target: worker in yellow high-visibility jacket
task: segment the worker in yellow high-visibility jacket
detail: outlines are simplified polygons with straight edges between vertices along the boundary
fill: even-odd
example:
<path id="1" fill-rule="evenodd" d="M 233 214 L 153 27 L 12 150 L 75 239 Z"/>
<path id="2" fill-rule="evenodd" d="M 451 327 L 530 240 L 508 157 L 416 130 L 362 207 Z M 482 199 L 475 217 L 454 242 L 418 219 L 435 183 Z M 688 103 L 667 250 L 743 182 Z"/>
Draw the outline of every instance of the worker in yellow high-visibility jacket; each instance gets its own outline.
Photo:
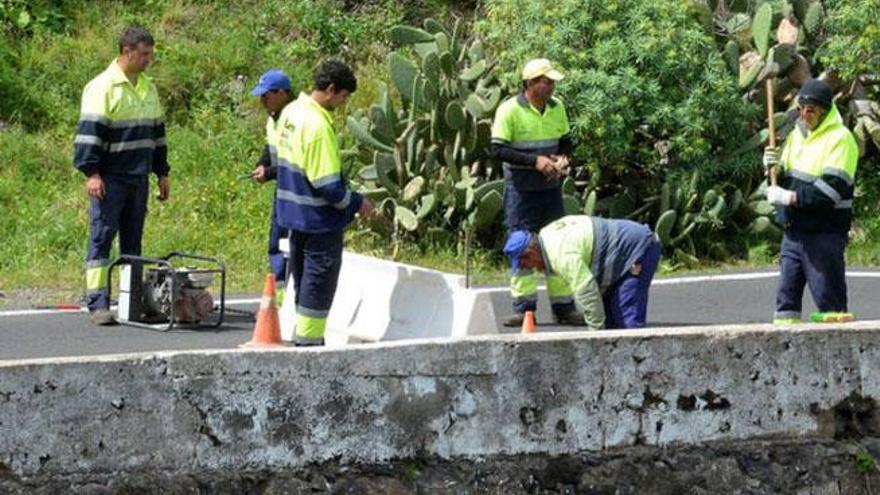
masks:
<path id="1" fill-rule="evenodd" d="M 75 142 L 75 165 L 86 177 L 85 187 L 91 203 L 88 251 L 86 259 L 86 279 L 88 306 L 93 323 L 100 325 L 115 324 L 109 309 L 108 267 L 111 245 L 118 231 L 121 254 L 140 255 L 149 188 L 148 175 L 153 172 L 158 178 L 158 200 L 163 201 L 169 197 L 169 170 L 163 112 L 155 86 L 144 72 L 152 61 L 155 43 L 151 34 L 143 28 L 132 27 L 125 30 L 119 40 L 119 55 L 105 70 L 86 85 L 82 97 L 81 110 Z"/>
<path id="2" fill-rule="evenodd" d="M 542 227 L 564 215 L 561 181 L 566 173 L 573 148 L 567 113 L 563 102 L 554 95 L 556 83 L 564 77 L 547 59 L 540 58 L 527 62 L 522 71 L 522 92 L 503 102 L 496 111 L 492 128 L 493 153 L 502 162 L 505 181 L 504 197 L 505 225 L 509 233 L 521 230 L 537 233 Z M 513 312 L 504 318 L 503 325 L 511 327 L 521 326 L 525 311 L 535 311 L 537 303 L 537 279 L 535 271 L 514 266 L 511 275 L 511 294 L 513 298 Z M 570 288 L 558 275 L 551 274 L 546 277 L 547 289 L 555 320 L 559 323 L 569 325 L 584 325 L 583 317 L 576 309 Z"/>
<path id="3" fill-rule="evenodd" d="M 251 175 L 256 182 L 263 183 L 276 178 L 277 172 L 277 157 L 278 123 L 281 112 L 293 99 L 290 78 L 280 69 L 270 69 L 261 75 L 257 85 L 250 93 L 254 96 L 258 96 L 268 115 L 266 125 L 266 145 L 263 153 Z M 289 232 L 278 224 L 275 206 L 275 198 L 273 197 L 268 246 L 269 263 L 270 269 L 276 279 L 276 297 L 279 308 L 283 303 L 286 287 L 287 265 L 286 255 L 280 250 L 279 241 L 289 236 Z"/>
<path id="4" fill-rule="evenodd" d="M 825 81 L 810 78 L 799 90 L 797 101 L 799 116 L 795 128 L 789 134 L 781 151 L 769 147 L 764 152 L 764 165 L 769 168 L 781 163 L 783 174 L 778 185 L 766 188 L 767 201 L 778 207 L 779 219 L 785 228 L 780 254 L 780 277 L 773 323 L 786 324 L 801 322 L 803 289 L 808 285 L 819 312 L 816 316 L 819 321 L 853 319 L 848 311 L 844 256 L 853 212 L 854 183 L 859 153 L 855 138 L 845 125 L 833 100 L 833 91 Z"/>
<path id="5" fill-rule="evenodd" d="M 327 319 L 336 288 L 342 260 L 343 230 L 354 218 L 355 214 L 372 215 L 373 207 L 367 199 L 350 189 L 342 170 L 336 133 L 330 112 L 343 105 L 358 86 L 352 69 L 339 61 L 324 61 L 314 75 L 314 87 L 310 94 L 302 93 L 282 110 L 277 125 L 277 145 L 278 153 L 276 203 L 277 220 L 280 226 L 290 231 L 289 276 L 293 277 L 295 293 L 296 321 L 295 345 L 323 345 Z"/>

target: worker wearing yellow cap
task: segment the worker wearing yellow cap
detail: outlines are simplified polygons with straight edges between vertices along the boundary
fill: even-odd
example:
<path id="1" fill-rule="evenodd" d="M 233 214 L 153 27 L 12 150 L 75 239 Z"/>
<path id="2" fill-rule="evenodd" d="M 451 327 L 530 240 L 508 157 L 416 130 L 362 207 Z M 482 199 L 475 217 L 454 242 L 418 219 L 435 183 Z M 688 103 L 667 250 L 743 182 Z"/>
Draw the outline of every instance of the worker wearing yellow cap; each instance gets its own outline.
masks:
<path id="1" fill-rule="evenodd" d="M 553 96 L 556 83 L 565 76 L 547 59 L 539 58 L 527 62 L 522 71 L 522 91 L 501 104 L 496 112 L 492 130 L 493 153 L 502 164 L 505 181 L 504 203 L 505 211 L 505 226 L 509 232 L 525 231 L 536 233 L 546 225 L 564 215 L 561 187 L 561 181 L 567 172 L 573 144 L 571 137 L 567 113 L 561 100 Z M 537 303 L 537 278 L 534 270 L 513 266 L 511 280 L 511 292 L 513 299 L 513 313 L 504 319 L 503 325 L 515 327 L 521 325 L 526 311 L 535 311 Z M 572 291 L 562 277 L 550 273 L 546 277 L 547 289 L 556 323 L 568 325 L 584 325 L 583 317 L 575 308 Z"/>

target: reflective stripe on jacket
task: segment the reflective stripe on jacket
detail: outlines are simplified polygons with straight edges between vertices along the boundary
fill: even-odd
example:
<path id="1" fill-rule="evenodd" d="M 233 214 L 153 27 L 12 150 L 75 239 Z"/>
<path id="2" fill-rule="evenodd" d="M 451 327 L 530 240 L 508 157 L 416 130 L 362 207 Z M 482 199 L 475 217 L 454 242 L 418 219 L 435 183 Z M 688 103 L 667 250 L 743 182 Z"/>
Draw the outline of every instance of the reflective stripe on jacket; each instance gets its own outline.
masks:
<path id="1" fill-rule="evenodd" d="M 831 109 L 817 128 L 810 133 L 801 119 L 787 137 L 780 160 L 785 173 L 780 185 L 797 193 L 797 204 L 781 210 L 781 219 L 786 228 L 811 232 L 848 232 L 851 223 L 854 182 L 858 159 L 858 146 L 852 134 L 844 125 L 836 106 L 832 104 Z"/>
<path id="2" fill-rule="evenodd" d="M 557 154 L 561 138 L 569 134 L 570 130 L 566 111 L 562 102 L 554 96 L 546 105 L 543 114 L 530 104 L 523 93 L 502 102 L 496 112 L 492 128 L 492 142 L 506 145 L 518 151 L 531 154 L 547 156 Z M 522 191 L 551 189 L 559 186 L 558 180 L 548 181 L 536 168 L 503 162 L 503 172 L 507 183 Z"/>
<path id="3" fill-rule="evenodd" d="M 74 165 L 87 176 L 97 173 L 101 174 L 142 176 L 153 172 L 160 176 L 168 175 L 167 147 L 163 112 L 155 85 L 143 73 L 138 76 L 137 86 L 133 86 L 115 60 L 107 69 L 89 82 L 83 90 L 81 105 L 81 110 L 75 142 Z"/>
<path id="4" fill-rule="evenodd" d="M 277 150 L 278 159 L 276 209 L 278 222 L 282 227 L 307 233 L 323 233 L 341 230 L 352 221 L 363 200 L 361 195 L 351 191 L 342 172 L 336 135 L 330 114 L 307 94 L 301 94 L 298 99 L 284 108 L 279 116 Z"/>

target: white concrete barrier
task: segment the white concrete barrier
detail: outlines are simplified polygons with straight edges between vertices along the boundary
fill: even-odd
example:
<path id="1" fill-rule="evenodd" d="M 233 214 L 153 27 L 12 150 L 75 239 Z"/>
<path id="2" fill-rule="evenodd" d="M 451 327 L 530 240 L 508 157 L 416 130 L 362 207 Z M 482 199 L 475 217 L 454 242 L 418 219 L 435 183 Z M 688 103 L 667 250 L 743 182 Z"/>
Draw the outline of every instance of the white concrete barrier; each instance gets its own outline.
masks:
<path id="1" fill-rule="evenodd" d="M 496 317 L 491 300 L 491 290 L 469 289 L 465 286 L 465 277 L 362 255 L 345 251 L 338 286 L 328 319 L 328 325 L 325 337 L 328 345 L 339 345 L 351 342 L 400 340 L 417 338 L 450 337 L 455 338 L 478 334 L 496 333 Z M 280 312 L 282 339 L 292 340 L 295 330 L 295 309 L 293 280 L 288 280 L 285 299 Z"/>

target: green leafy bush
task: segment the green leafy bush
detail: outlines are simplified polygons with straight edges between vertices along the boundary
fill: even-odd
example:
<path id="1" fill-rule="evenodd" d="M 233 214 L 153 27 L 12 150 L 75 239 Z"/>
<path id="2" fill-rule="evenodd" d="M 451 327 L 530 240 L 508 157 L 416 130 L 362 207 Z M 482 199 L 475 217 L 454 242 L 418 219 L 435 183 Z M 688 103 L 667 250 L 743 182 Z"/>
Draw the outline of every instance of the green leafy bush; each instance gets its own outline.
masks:
<path id="1" fill-rule="evenodd" d="M 518 83 L 518 71 L 527 59 L 543 56 L 557 62 L 567 75 L 558 90 L 574 118 L 574 131 L 580 142 L 577 157 L 594 171 L 612 171 L 617 175 L 645 173 L 659 178 L 667 168 L 713 170 L 722 166 L 713 155 L 740 140 L 745 134 L 750 111 L 742 105 L 734 80 L 730 77 L 710 35 L 698 19 L 698 11 L 691 1 L 639 0 L 560 0 L 551 4 L 521 0 L 490 0 L 486 5 L 487 17 L 477 24 L 512 90 Z"/>
<path id="2" fill-rule="evenodd" d="M 824 65 L 835 68 L 843 78 L 850 79 L 861 74 L 876 74 L 880 65 L 880 0 L 825 0 L 825 4 L 828 10 L 827 31 L 831 35 L 819 53 L 819 58 Z"/>
<path id="3" fill-rule="evenodd" d="M 707 26 L 704 8 L 695 2 L 659 0 L 559 0 L 551 4 L 521 0 L 491 0 L 486 4 L 487 16 L 477 25 L 511 90 L 519 86 L 519 69 L 530 58 L 545 57 L 556 62 L 567 76 L 556 89 L 573 117 L 573 133 L 579 144 L 574 156 L 580 165 L 579 184 L 591 186 L 582 194 L 588 209 L 602 215 L 631 218 L 655 225 L 665 213 L 661 227 L 670 234 L 666 245 L 702 255 L 729 256 L 729 250 L 717 247 L 723 238 L 745 230 L 752 218 L 739 210 L 753 187 L 753 177 L 761 172 L 757 153 L 738 153 L 741 143 L 753 132 L 752 122 L 759 110 L 742 101 L 739 90 Z M 595 209 L 588 207 L 591 192 L 598 193 Z"/>

